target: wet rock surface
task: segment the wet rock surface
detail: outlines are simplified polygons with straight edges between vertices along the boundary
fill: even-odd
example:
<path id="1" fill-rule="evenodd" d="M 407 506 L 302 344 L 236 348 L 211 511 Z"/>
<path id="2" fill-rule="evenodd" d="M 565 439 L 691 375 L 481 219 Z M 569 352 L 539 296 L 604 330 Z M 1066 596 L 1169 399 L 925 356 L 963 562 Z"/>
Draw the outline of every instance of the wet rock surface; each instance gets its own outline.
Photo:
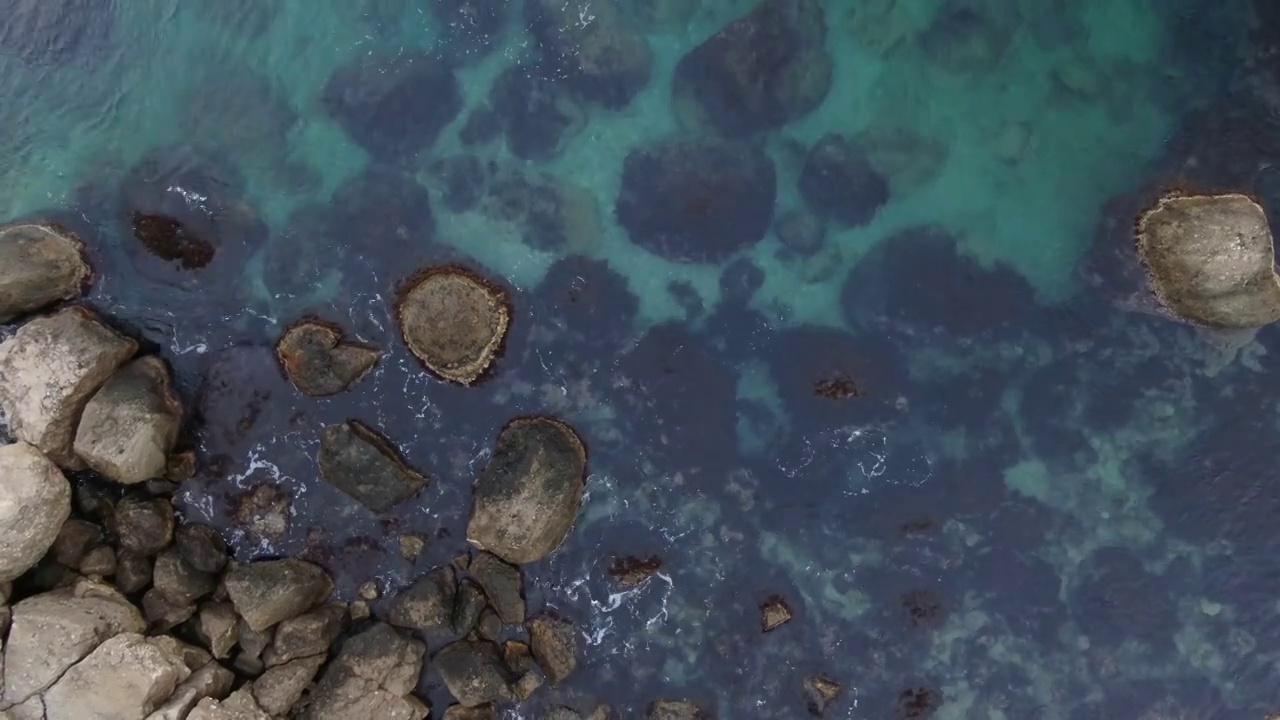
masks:
<path id="1" fill-rule="evenodd" d="M 435 267 L 421 272 L 406 284 L 397 302 L 397 319 L 404 341 L 416 357 L 433 373 L 444 379 L 468 386 L 480 379 L 489 369 L 501 347 L 511 320 L 509 303 L 505 292 L 477 275 L 458 266 Z"/>
<path id="2" fill-rule="evenodd" d="M 361 379 L 376 363 L 381 354 L 378 350 L 363 344 L 343 341 L 343 331 L 335 325 L 310 319 L 291 326 L 277 343 L 276 352 L 290 380 L 299 391 L 312 396 L 326 396 L 342 392 Z"/>
<path id="3" fill-rule="evenodd" d="M 443 631 L 451 628 L 457 588 L 456 576 L 452 567 L 447 565 L 436 569 L 421 578 L 404 590 L 394 599 L 388 621 L 393 625 L 427 632 Z"/>
<path id="4" fill-rule="evenodd" d="M 476 641 L 459 641 L 446 646 L 437 653 L 432 662 L 450 692 L 462 705 L 472 707 L 489 703 L 500 703 L 512 700 L 511 677 L 503 662 L 497 647 L 492 642 Z"/>
<path id="5" fill-rule="evenodd" d="M 39 310 L 57 302 L 76 298 L 83 292 L 91 277 L 92 271 L 84 259 L 82 243 L 70 233 L 42 225 L 16 225 L 0 229 L 0 288 L 0 323 L 7 323 L 24 314 Z"/>
<path id="6" fill-rule="evenodd" d="M 426 649 L 423 643 L 409 639 L 386 624 L 376 624 L 346 642 L 337 656 L 328 666 L 313 693 L 309 714 L 316 720 L 348 720 L 353 717 L 383 717 L 398 720 L 420 720 L 428 714 L 424 704 L 411 694 L 422 671 Z"/>
<path id="7" fill-rule="evenodd" d="M 0 582 L 10 582 L 34 566 L 55 542 L 71 510 L 71 488 L 62 472 L 34 447 L 24 442 L 0 446 L 0 474 L 4 479 L 5 492 L 0 497 L 0 548 Z"/>
<path id="8" fill-rule="evenodd" d="M 295 559 L 260 561 L 235 567 L 228 572 L 224 579 L 228 595 L 236 610 L 254 631 L 263 631 L 281 621 L 302 613 L 326 599 L 332 589 L 332 581 L 322 569 L 310 563 Z"/>
<path id="9" fill-rule="evenodd" d="M 527 624 L 533 656 L 551 684 L 558 684 L 564 681 L 577 669 L 579 652 L 577 632 L 572 623 L 564 618 L 548 612 L 529 619 Z"/>
<path id="10" fill-rule="evenodd" d="M 855 226 L 867 223 L 890 198 L 889 185 L 871 164 L 862 148 L 849 138 L 838 135 L 828 135 L 819 140 L 810 151 L 804 163 L 799 183 L 801 195 L 812 210 L 843 225 Z"/>
<path id="11" fill-rule="evenodd" d="M 634 30 L 619 11 L 618 4 L 614 2 L 590 4 L 577 0 L 558 2 L 554 0 L 524 0 L 524 16 L 535 38 L 543 60 L 580 97 L 611 109 L 625 108 L 649 82 L 653 55 L 644 36 Z"/>
<path id="12" fill-rule="evenodd" d="M 170 455 L 174 450 L 183 414 L 182 404 L 173 388 L 168 366 L 156 356 L 147 356 L 133 361 L 113 374 L 85 406 L 75 437 L 74 450 L 83 462 L 98 473 L 121 484 L 135 484 L 165 476 Z"/>
<path id="13" fill-rule="evenodd" d="M 418 472 L 407 466 L 387 440 L 359 422 L 350 421 L 339 425 L 330 426 L 324 429 L 317 462 L 323 479 L 338 488 L 373 512 L 385 512 L 414 495 L 426 485 L 427 479 Z"/>
<path id="14" fill-rule="evenodd" d="M 523 581 L 520 569 L 487 552 L 479 552 L 472 560 L 468 568 L 468 572 L 482 588 L 489 602 L 505 624 L 522 624 L 525 619 L 525 601 L 523 595 Z"/>

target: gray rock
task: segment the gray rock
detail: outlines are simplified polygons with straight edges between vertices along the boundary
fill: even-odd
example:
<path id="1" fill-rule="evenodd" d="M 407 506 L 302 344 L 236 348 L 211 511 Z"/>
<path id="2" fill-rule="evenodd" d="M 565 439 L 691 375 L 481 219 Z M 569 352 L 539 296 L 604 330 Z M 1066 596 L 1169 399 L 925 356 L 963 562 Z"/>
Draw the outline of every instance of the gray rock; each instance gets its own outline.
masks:
<path id="1" fill-rule="evenodd" d="M 276 628 L 272 644 L 264 653 L 263 658 L 268 667 L 315 655 L 324 655 L 342 630 L 342 623 L 344 612 L 340 606 L 331 605 L 282 621 Z"/>
<path id="2" fill-rule="evenodd" d="M 467 530 L 468 542 L 480 549 L 488 551 L 513 564 L 536 562 L 553 552 L 567 536 L 577 517 L 583 497 L 586 465 L 586 450 L 576 434 L 568 425 L 551 418 L 538 417 L 513 420 L 501 432 L 493 455 L 475 484 L 475 500 Z"/>
<path id="3" fill-rule="evenodd" d="M 229 596 L 237 611 L 252 629 L 262 631 L 285 619 L 296 616 L 316 606 L 328 597 L 333 587 L 331 579 L 320 567 L 307 562 L 295 559 L 254 562 L 235 567 L 226 574 L 224 582 Z"/>
<path id="4" fill-rule="evenodd" d="M 308 319 L 294 325 L 287 330 L 276 346 L 276 353 L 290 380 L 299 391 L 312 396 L 327 396 L 342 392 L 359 380 L 377 363 L 381 353 L 372 347 L 359 343 L 343 342 L 343 331 L 335 325 Z"/>
<path id="5" fill-rule="evenodd" d="M 132 633 L 125 633 L 107 640 L 84 659 L 66 672 L 45 694 L 46 711 L 50 718 L 71 718 L 87 720 L 113 720 L 129 718 L 144 718 L 160 706 L 191 673 L 184 661 L 156 639 Z"/>
<path id="6" fill-rule="evenodd" d="M 197 636 L 217 659 L 222 660 L 229 657 L 232 649 L 239 641 L 238 626 L 239 622 L 232 605 L 226 602 L 208 602 L 200 607 L 196 623 Z"/>
<path id="7" fill-rule="evenodd" d="M 63 473 L 35 447 L 24 442 L 0 446 L 0 477 L 4 478 L 4 492 L 0 494 L 0 581 L 11 581 L 36 565 L 55 541 L 71 510 L 71 488 Z"/>
<path id="8" fill-rule="evenodd" d="M 106 546 L 100 546 L 89 551 L 82 560 L 79 567 L 80 571 L 86 576 L 110 577 L 116 573 L 117 567 L 117 557 L 113 548 Z"/>
<path id="9" fill-rule="evenodd" d="M 338 425 L 327 426 L 323 431 L 318 461 L 322 478 L 374 512 L 383 513 L 417 493 L 428 482 L 424 476 L 407 466 L 387 440 L 372 430 L 355 420 Z"/>
<path id="10" fill-rule="evenodd" d="M 101 528 L 94 524 L 83 520 L 72 518 L 65 522 L 59 532 L 53 544 L 52 548 L 54 559 L 60 564 L 72 569 L 79 569 L 81 563 L 86 554 L 96 545 L 102 541 L 103 535 Z"/>
<path id="11" fill-rule="evenodd" d="M 27 224 L 19 224 L 0 229 L 0 323 L 7 323 L 26 313 L 36 311 L 59 301 L 74 299 L 82 294 L 91 276 L 91 271 L 82 254 L 83 246 L 79 240 L 70 234 L 50 226 Z"/>
<path id="12" fill-rule="evenodd" d="M 201 700 L 186 720 L 273 720 L 257 704 L 249 688 L 242 688 L 224 700 L 220 701 L 210 698 Z M 346 720 L 355 720 L 353 716 Z"/>
<path id="13" fill-rule="evenodd" d="M 439 672 L 447 688 L 463 706 L 472 706 L 513 701 L 515 697 L 511 688 L 512 677 L 504 664 L 498 648 L 489 641 L 464 641 L 450 644 L 439 651 L 433 660 L 433 665 Z"/>
<path id="14" fill-rule="evenodd" d="M 252 694 L 262 709 L 272 715 L 282 716 L 297 703 L 326 660 L 325 654 L 295 659 L 268 669 L 252 683 Z"/>
<path id="15" fill-rule="evenodd" d="M 240 658 L 248 658 L 259 659 L 273 641 L 275 628 L 274 626 L 262 631 L 254 630 L 241 618 L 238 623 L 237 630 L 239 644 L 241 649 Z"/>
<path id="16" fill-rule="evenodd" d="M 207 573 L 218 573 L 222 571 L 227 561 L 227 551 L 225 543 L 217 530 L 207 525 L 191 523 L 178 527 L 175 534 L 175 545 L 183 560 L 194 569 Z"/>
<path id="17" fill-rule="evenodd" d="M 446 709 L 442 720 L 498 720 L 497 710 L 491 705 L 485 705 L 473 707 L 469 707 L 459 704 L 455 704 Z"/>
<path id="18" fill-rule="evenodd" d="M 477 623 L 477 632 L 481 638 L 492 641 L 497 641 L 501 635 L 503 627 L 503 622 L 494 610 L 487 606 L 482 612 Z"/>
<path id="19" fill-rule="evenodd" d="M 407 282 L 396 304 L 397 321 L 407 346 L 429 371 L 446 380 L 464 385 L 471 385 L 485 374 L 500 349 L 510 323 L 509 301 L 504 290 L 460 266 L 431 267 Z"/>
<path id="20" fill-rule="evenodd" d="M 807 707 L 811 715 L 822 716 L 830 705 L 838 698 L 842 690 L 839 683 L 823 675 L 815 675 L 806 678 L 803 682 L 804 691 Z"/>
<path id="21" fill-rule="evenodd" d="M 157 632 L 166 632 L 188 620 L 196 613 L 196 607 L 194 602 L 179 603 L 175 602 L 156 588 L 152 588 L 143 595 L 141 603 L 144 615 L 149 624 L 150 629 Z"/>
<path id="22" fill-rule="evenodd" d="M 142 590 L 151 583 L 152 571 L 152 559 L 144 554 L 128 550 L 122 550 L 117 556 L 117 563 L 114 581 L 117 588 L 122 592 L 128 594 L 133 594 Z"/>
<path id="23" fill-rule="evenodd" d="M 180 605 L 188 605 L 211 594 L 217 586 L 217 579 L 215 575 L 197 570 L 185 562 L 175 547 L 164 550 L 156 559 L 153 570 L 154 589 L 163 594 L 170 602 Z"/>
<path id="24" fill-rule="evenodd" d="M 156 356 L 145 356 L 127 364 L 110 377 L 85 406 L 74 440 L 74 450 L 89 468 L 112 480 L 124 484 L 137 484 L 166 474 L 168 457 L 174 448 L 182 418 L 182 405 L 172 386 L 169 369 L 165 362 Z"/>
<path id="25" fill-rule="evenodd" d="M 531 647 L 534 658 L 552 684 L 559 684 L 575 671 L 578 661 L 578 640 L 576 631 L 568 620 L 549 613 L 544 613 L 530 619 L 528 625 Z"/>
<path id="26" fill-rule="evenodd" d="M 469 573 L 482 587 L 491 605 L 505 623 L 515 625 L 524 624 L 526 608 L 523 596 L 522 576 L 519 567 L 507 563 L 491 553 L 481 552 L 470 562 Z"/>
<path id="27" fill-rule="evenodd" d="M 91 311 L 78 306 L 65 309 L 54 315 L 35 319 L 23 326 L 11 338 L 0 344 L 0 409 L 5 413 L 12 436 L 38 448 L 52 461 L 64 468 L 79 469 L 83 467 L 72 446 L 77 424 L 85 405 L 107 379 L 135 353 L 137 344 L 104 325 Z"/>
<path id="28" fill-rule="evenodd" d="M 388 621 L 393 625 L 428 632 L 450 630 L 457 585 L 453 568 L 447 565 L 435 569 L 404 590 L 393 600 Z"/>
<path id="29" fill-rule="evenodd" d="M 687 699 L 661 699 L 650 704 L 645 715 L 646 720 L 713 720 L 714 715 L 699 702 Z"/>
<path id="30" fill-rule="evenodd" d="M 115 513 L 115 529 L 121 548 L 146 556 L 156 555 L 172 542 L 175 525 L 173 508 L 169 501 L 159 498 L 144 500 L 126 500 L 117 505 Z"/>
<path id="31" fill-rule="evenodd" d="M 502 650 L 504 662 L 511 671 L 518 674 L 528 673 L 535 665 L 531 648 L 527 643 L 517 640 L 508 640 L 502 644 Z"/>
<path id="32" fill-rule="evenodd" d="M 476 582 L 468 578 L 459 583 L 453 608 L 451 621 L 453 632 L 461 637 L 470 633 L 477 625 L 479 618 L 486 606 L 486 599 L 483 591 Z"/>
<path id="33" fill-rule="evenodd" d="M 389 720 L 421 720 L 430 712 L 423 703 L 410 694 L 419 681 L 426 649 L 423 643 L 405 637 L 388 625 L 377 624 L 369 629 L 349 639 L 333 662 L 328 667 L 312 694 L 312 702 L 305 716 L 310 720 L 351 720 L 355 718 L 385 718 Z"/>
<path id="34" fill-rule="evenodd" d="M 197 704 L 205 698 L 221 699 L 227 696 L 235 679 L 233 673 L 215 662 L 208 662 L 196 670 L 180 685 L 166 702 L 149 716 L 146 720 L 185 720 Z"/>

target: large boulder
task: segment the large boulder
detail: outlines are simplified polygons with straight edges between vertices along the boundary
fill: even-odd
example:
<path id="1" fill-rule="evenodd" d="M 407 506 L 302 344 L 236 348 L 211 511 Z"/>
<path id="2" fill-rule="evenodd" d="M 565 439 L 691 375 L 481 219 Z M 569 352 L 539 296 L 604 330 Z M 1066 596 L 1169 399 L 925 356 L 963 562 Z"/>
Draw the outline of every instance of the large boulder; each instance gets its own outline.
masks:
<path id="1" fill-rule="evenodd" d="M 869 222 L 890 197 L 889 183 L 873 167 L 866 154 L 855 142 L 842 135 L 831 134 L 821 138 L 810 151 L 804 164 L 799 183 L 801 195 L 812 210 L 843 225 L 856 226 Z"/>
<path id="2" fill-rule="evenodd" d="M 34 446 L 63 468 L 79 469 L 84 466 L 73 451 L 73 438 L 84 407 L 99 388 L 137 350 L 137 344 L 106 326 L 89 310 L 77 306 L 28 322 L 0 346 L 0 408 L 6 416 L 12 436 Z"/>
<path id="3" fill-rule="evenodd" d="M 59 301 L 73 299 L 82 293 L 91 276 L 91 271 L 83 256 L 83 246 L 77 238 L 56 228 L 42 225 L 21 224 L 0 229 L 0 323 L 8 323 L 23 314 L 38 310 Z"/>
<path id="4" fill-rule="evenodd" d="M 543 613 L 529 619 L 528 628 L 533 656 L 551 684 L 559 684 L 576 670 L 578 663 L 578 643 L 577 632 L 573 625 L 566 619 L 550 613 Z"/>
<path id="5" fill-rule="evenodd" d="M 626 229 L 632 241 L 653 252 L 678 261 L 717 263 L 763 239 L 773 222 L 777 184 L 774 162 L 758 147 L 710 140 L 677 138 L 632 150 L 625 160 L 621 186 L 615 208 L 617 220 Z"/>
<path id="6" fill-rule="evenodd" d="M 53 544 L 70 513 L 71 487 L 62 472 L 32 445 L 21 442 L 0 447 L 0 476 L 3 480 L 4 492 L 0 494 L 0 582 L 12 581 L 38 563 Z"/>
<path id="7" fill-rule="evenodd" d="M 439 651 L 433 660 L 433 665 L 440 673 L 446 687 L 463 706 L 472 707 L 489 703 L 502 703 L 515 699 L 510 685 L 514 678 L 504 663 L 499 649 L 492 642 L 464 640 L 450 644 Z"/>
<path id="8" fill-rule="evenodd" d="M 224 581 L 227 593 L 237 612 L 252 630 L 261 632 L 286 619 L 302 614 L 325 600 L 333 589 L 332 581 L 324 570 L 308 562 L 292 559 L 260 561 L 237 566 L 226 574 Z"/>
<path id="9" fill-rule="evenodd" d="M 432 267 L 419 273 L 402 289 L 396 305 L 398 323 L 407 346 L 431 372 L 444 379 L 469 386 L 483 376 L 500 350 L 511 320 L 510 304 L 505 291 L 476 274 L 457 266 Z"/>
<path id="10" fill-rule="evenodd" d="M 424 632 L 434 632 L 447 630 L 451 627 L 452 613 L 457 592 L 457 581 L 452 566 L 446 565 L 435 570 L 416 581 L 397 595 L 392 604 L 388 620 L 391 624 Z"/>
<path id="11" fill-rule="evenodd" d="M 311 693 L 311 703 L 304 717 L 308 720 L 351 720 L 355 718 L 377 718 L 389 720 L 421 720 L 428 716 L 428 708 L 412 694 L 421 674 L 426 647 L 422 642 L 405 637 L 388 625 L 377 624 L 346 641 L 337 657 L 329 665 Z"/>
<path id="12" fill-rule="evenodd" d="M 518 157 L 530 160 L 546 160 L 558 154 L 564 142 L 574 136 L 585 124 L 584 113 L 572 99 L 567 96 L 560 83 L 553 77 L 548 77 L 536 66 L 517 64 L 509 67 L 499 74 L 489 92 L 489 101 L 506 134 L 508 149 Z"/>
<path id="13" fill-rule="evenodd" d="M 148 638 L 136 633 L 125 633 L 107 640 L 82 661 L 67 671 L 45 694 L 46 715 L 50 718 L 82 718 L 86 720 L 112 720 L 128 718 L 145 718 L 171 696 L 177 688 L 191 673 L 180 653 L 180 644 L 165 638 Z"/>
<path id="14" fill-rule="evenodd" d="M 186 720 L 272 720 L 272 716 L 268 715 L 259 705 L 251 693 L 251 688 L 246 686 L 232 694 L 224 700 L 219 701 L 212 698 L 202 699 L 188 716 Z"/>
<path id="15" fill-rule="evenodd" d="M 525 18 L 545 62 L 580 97 L 612 109 L 624 108 L 649 83 L 653 55 L 644 37 L 627 23 L 618 8 L 617 0 L 525 0 Z"/>
<path id="16" fill-rule="evenodd" d="M 480 552 L 473 558 L 468 568 L 468 572 L 480 585 L 492 606 L 504 623 L 518 625 L 524 623 L 526 607 L 523 595 L 523 585 L 520 567 L 512 565 L 487 552 Z"/>
<path id="17" fill-rule="evenodd" d="M 471 544 L 514 564 L 535 562 L 547 556 L 561 544 L 576 520 L 583 496 L 586 468 L 586 449 L 572 428 L 552 417 L 520 418 L 509 423 L 499 435 L 493 455 L 475 484 L 475 499 L 467 530 L 467 538 Z"/>
<path id="18" fill-rule="evenodd" d="M 1172 194 L 1162 197 L 1138 219 L 1137 249 L 1148 270 L 1153 291 L 1167 310 L 1192 323 L 1217 328 L 1256 328 L 1280 319 L 1280 279 L 1275 270 L 1274 244 L 1265 211 L 1258 203 L 1241 193 L 1197 196 Z"/>
<path id="19" fill-rule="evenodd" d="M 387 512 L 396 505 L 414 495 L 426 485 L 427 479 L 421 474 L 409 467 L 385 438 L 357 421 L 348 422 L 326 427 L 322 434 L 318 460 L 321 477 L 374 512 Z"/>
<path id="20" fill-rule="evenodd" d="M 360 380 L 378 361 L 381 352 L 365 344 L 343 341 L 343 331 L 336 325 L 316 320 L 306 320 L 291 326 L 277 343 L 276 353 L 290 380 L 299 391 L 312 396 L 326 396 L 341 392 Z"/>
<path id="21" fill-rule="evenodd" d="M 182 404 L 172 386 L 169 370 L 165 362 L 156 356 L 147 356 L 134 361 L 117 371 L 86 404 L 74 441 L 74 451 L 89 468 L 112 480 L 124 484 L 135 484 L 163 476 L 178 436 L 183 414 Z"/>
<path id="22" fill-rule="evenodd" d="M 288 712 L 299 700 L 326 660 L 324 653 L 294 660 L 269 668 L 253 682 L 252 693 L 261 708 L 273 716 L 285 716 Z"/>
<path id="23" fill-rule="evenodd" d="M 746 15 L 734 21 L 686 54 L 677 65 L 674 86 L 676 108 L 691 124 L 706 125 L 728 137 L 742 137 L 780 127 L 815 110 L 825 99 L 832 83 L 832 60 L 825 47 L 826 26 L 820 0 L 764 0 Z"/>

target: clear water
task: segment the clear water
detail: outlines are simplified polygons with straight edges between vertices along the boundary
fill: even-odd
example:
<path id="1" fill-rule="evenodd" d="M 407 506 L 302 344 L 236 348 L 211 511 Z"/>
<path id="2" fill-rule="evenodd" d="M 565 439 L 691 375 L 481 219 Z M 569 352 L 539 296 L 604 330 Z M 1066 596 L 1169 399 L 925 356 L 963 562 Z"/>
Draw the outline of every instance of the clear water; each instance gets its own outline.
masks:
<path id="1" fill-rule="evenodd" d="M 797 185 L 807 149 L 829 132 L 857 136 L 889 172 L 890 198 L 869 223 L 829 231 L 810 257 L 785 249 L 775 233 L 717 263 L 681 263 L 634 244 L 613 213 L 627 154 L 667 136 L 710 132 L 683 124 L 672 102 L 679 59 L 755 4 L 750 0 L 565 0 L 587 25 L 612 12 L 653 51 L 649 82 L 621 109 L 571 99 L 573 127 L 535 161 L 516 156 L 512 138 L 535 119 L 509 112 L 506 137 L 468 147 L 459 135 L 505 69 L 541 56 L 518 2 L 473 2 L 500 10 L 500 29 L 488 36 L 432 0 L 56 0 L 0 0 L 0 216 L 58 220 L 87 238 L 101 274 L 90 301 L 169 359 L 195 415 L 186 441 L 202 452 L 201 472 L 179 495 L 186 516 L 218 523 L 242 558 L 304 552 L 333 571 L 345 598 L 373 577 L 389 595 L 463 549 L 471 481 L 502 423 L 519 414 L 552 413 L 573 423 L 591 448 L 589 497 L 569 542 L 546 562 L 525 568 L 532 607 L 556 607 L 582 628 L 585 660 L 576 676 L 508 714 L 535 718 L 543 705 L 611 703 L 628 718 L 657 696 L 696 696 L 727 718 L 806 717 L 802 678 L 822 672 L 845 687 L 827 718 L 1258 718 L 1280 705 L 1280 532 L 1276 531 L 1274 330 L 1247 338 L 1206 337 L 1133 304 L 1124 260 L 1129 222 L 1154 188 L 1191 185 L 1241 188 L 1272 202 L 1271 162 L 1280 159 L 1272 39 L 1277 20 L 1244 0 L 825 0 L 825 48 L 834 64 L 831 88 L 815 111 L 747 140 L 777 167 L 776 216 L 805 207 Z M 447 386 L 424 375 L 400 344 L 389 310 L 397 282 L 423 264 L 461 260 L 510 287 L 517 320 L 492 380 L 472 390 Z M 463 107 L 420 152 L 371 155 L 336 121 L 325 101 L 329 79 L 358 58 L 417 57 L 443 57 L 457 75 Z M 319 427 L 354 417 L 383 430 L 433 482 L 420 500 L 376 518 L 315 477 Z M 141 251 L 127 224 L 131 194 L 151 192 L 203 212 L 212 196 L 246 204 L 218 206 L 218 223 L 250 206 L 262 224 L 228 225 L 246 241 L 201 272 L 179 273 Z M 310 313 L 342 324 L 352 336 L 388 350 L 377 370 L 346 395 L 303 399 L 281 377 L 269 349 L 287 324 Z M 496 177 L 545 173 L 573 202 L 554 240 L 500 217 Z M 486 202 L 455 212 L 439 163 L 467 156 L 489 176 Z M 608 576 L 615 555 L 662 556 L 660 576 L 622 593 Z M 251 499 L 276 496 L 290 507 L 283 534 L 250 529 Z M 797 618 L 762 636 L 757 605 L 772 594 L 786 595 Z M 844 402 L 814 395 L 815 383 L 849 376 L 863 395 Z M 763 278 L 746 297 L 720 278 L 750 261 Z M 411 564 L 396 549 L 406 531 L 431 537 L 428 553 Z M 137 167 L 146 158 L 206 173 L 155 176 Z M 443 708 L 448 698 L 431 672 L 421 688 Z"/>

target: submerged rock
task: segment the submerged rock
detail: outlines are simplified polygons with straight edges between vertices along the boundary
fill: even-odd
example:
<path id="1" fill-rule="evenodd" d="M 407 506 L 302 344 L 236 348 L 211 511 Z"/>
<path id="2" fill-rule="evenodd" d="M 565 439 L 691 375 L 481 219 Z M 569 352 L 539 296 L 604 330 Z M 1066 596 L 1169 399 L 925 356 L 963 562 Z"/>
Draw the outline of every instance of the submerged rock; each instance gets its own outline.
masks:
<path id="1" fill-rule="evenodd" d="M 554 78 L 544 76 L 540 68 L 526 65 L 512 65 L 498 76 L 489 92 L 489 102 L 500 121 L 506 136 L 508 148 L 518 157 L 531 160 L 545 160 L 557 155 L 566 140 L 571 138 L 585 123 L 584 112 L 561 90 L 561 84 Z"/>
<path id="2" fill-rule="evenodd" d="M 759 147 L 698 139 L 672 139 L 632 150 L 625 160 L 620 191 L 615 208 L 616 217 L 634 243 L 676 261 L 717 263 L 763 239 L 772 224 L 777 187 L 774 164 Z"/>
<path id="3" fill-rule="evenodd" d="M 844 225 L 855 226 L 869 222 L 890 197 L 889 183 L 873 167 L 863 151 L 850 139 L 837 134 L 823 136 L 810 151 L 804 164 L 799 183 L 801 195 L 810 208 L 822 215 Z"/>
<path id="4" fill-rule="evenodd" d="M 840 684 L 823 675 L 814 675 L 805 679 L 803 685 L 807 708 L 811 715 L 822 716 L 830 706 L 839 696 L 842 690 Z"/>
<path id="5" fill-rule="evenodd" d="M 70 514 L 71 506 L 71 487 L 62 472 L 32 445 L 21 442 L 0 447 L 0 475 L 4 480 L 4 492 L 0 494 L 0 582 L 7 582 L 15 579 L 37 564 L 53 544 Z"/>
<path id="6" fill-rule="evenodd" d="M 1265 211 L 1257 202 L 1241 194 L 1190 196 L 1164 195 L 1138 219 L 1138 253 L 1148 270 L 1155 294 L 1170 312 L 1189 322 L 1216 328 L 1255 328 L 1280 319 L 1280 276 L 1276 275 L 1274 246 Z"/>
<path id="7" fill-rule="evenodd" d="M 507 23 L 508 0 L 437 0 L 430 5 L 433 15 L 441 24 L 454 56 L 484 55 L 493 49 Z"/>
<path id="8" fill-rule="evenodd" d="M 326 396 L 341 392 L 360 380 L 377 362 L 381 353 L 374 348 L 363 344 L 343 341 L 343 331 L 335 325 L 316 320 L 306 320 L 291 326 L 280 339 L 276 347 L 276 352 L 290 380 L 299 391 L 312 396 Z"/>
<path id="9" fill-rule="evenodd" d="M 713 720 L 714 714 L 698 701 L 684 699 L 662 699 L 653 702 L 648 706 L 645 716 L 645 720 Z"/>
<path id="10" fill-rule="evenodd" d="M 311 693 L 311 705 L 307 717 L 311 720 L 353 720 L 357 718 L 384 718 L 388 720 L 421 720 L 429 715 L 427 707 L 412 694 L 421 674 L 426 647 L 422 642 L 407 638 L 388 625 L 378 623 L 346 641 L 338 655 L 329 665 Z"/>
<path id="11" fill-rule="evenodd" d="M 410 270 L 433 258 L 437 263 L 442 249 L 436 241 L 436 223 L 430 191 L 411 172 L 394 166 L 372 164 L 347 180 L 334 191 L 330 201 L 333 226 L 323 236 L 337 253 L 351 253 L 344 269 L 344 287 L 362 289 L 370 274 L 380 281 L 375 290 L 381 293 L 387 281 L 405 277 Z M 315 247 L 306 246 L 304 253 L 315 253 Z M 358 245 L 352 246 L 350 238 L 360 238 Z"/>
<path id="12" fill-rule="evenodd" d="M 447 688 L 462 705 L 472 707 L 486 704 L 507 702 L 515 699 L 510 686 L 513 679 L 502 659 L 500 651 L 493 643 L 485 641 L 458 641 L 439 650 L 432 663 L 440 673 Z"/>
<path id="13" fill-rule="evenodd" d="M 322 478 L 374 512 L 386 512 L 418 492 L 428 482 L 425 477 L 408 466 L 385 438 L 357 421 L 350 421 L 324 428 L 317 460 Z"/>
<path id="14" fill-rule="evenodd" d="M 953 72 L 978 74 L 992 72 L 1003 58 L 1018 28 L 1003 12 L 986 10 L 978 3 L 957 3 L 943 7 L 935 16 L 931 24 L 920 38 L 920 45 L 937 63 Z"/>
<path id="15" fill-rule="evenodd" d="M 406 344 L 431 372 L 442 378 L 466 386 L 478 381 L 489 368 L 500 349 L 511 320 L 510 304 L 505 291 L 476 274 L 457 266 L 432 267 L 419 273 L 402 289 L 396 305 L 397 320 Z"/>
<path id="16" fill-rule="evenodd" d="M 825 47 L 826 26 L 820 0 L 764 0 L 746 15 L 734 21 L 688 53 L 677 64 L 674 89 L 677 110 L 695 124 L 706 125 L 729 137 L 739 137 L 776 129 L 815 110 L 825 99 L 832 83 L 832 60 Z"/>
<path id="17" fill-rule="evenodd" d="M 826 239 L 827 227 L 821 219 L 801 210 L 790 210 L 777 218 L 773 230 L 785 249 L 801 257 L 808 257 L 816 254 L 823 248 Z"/>
<path id="18" fill-rule="evenodd" d="M 117 371 L 86 405 L 75 437 L 74 450 L 89 468 L 114 481 L 124 484 L 135 484 L 166 475 L 168 459 L 175 446 L 183 415 L 182 404 L 173 388 L 168 365 L 156 356 L 147 356 L 136 360 Z"/>
<path id="19" fill-rule="evenodd" d="M 318 566 L 296 559 L 253 562 L 233 568 L 224 577 L 227 594 L 238 613 L 252 630 L 261 632 L 286 619 L 300 615 L 325 600 L 334 586 L 328 575 Z"/>
<path id="20" fill-rule="evenodd" d="M 481 209 L 490 217 L 519 227 L 522 241 L 532 248 L 563 253 L 591 253 L 599 244 L 603 232 L 598 201 L 595 193 L 567 180 L 543 173 L 525 172 L 509 165 L 495 171 Z"/>
<path id="21" fill-rule="evenodd" d="M 475 500 L 467 530 L 468 541 L 479 549 L 488 551 L 513 564 L 536 562 L 546 557 L 562 543 L 576 520 L 583 496 L 586 467 L 586 449 L 571 427 L 553 418 L 536 417 L 513 420 L 502 430 L 491 458 L 475 484 Z"/>
<path id="22" fill-rule="evenodd" d="M 83 293 L 91 276 L 91 270 L 84 259 L 82 243 L 71 234 L 54 227 L 42 225 L 21 224 L 0 229 L 0 323 L 7 323 L 24 314 L 41 309 L 56 302 L 75 298 Z"/>
<path id="23" fill-rule="evenodd" d="M 580 97 L 611 109 L 625 108 L 649 82 L 653 56 L 644 36 L 629 27 L 619 11 L 616 0 L 608 0 L 602 3 L 585 0 L 525 0 L 525 19 L 535 39 L 544 61 Z"/>
<path id="24" fill-rule="evenodd" d="M 77 424 L 85 405 L 99 388 L 137 350 L 137 344 L 103 324 L 93 312 L 81 307 L 70 307 L 54 315 L 31 320 L 0 346 L 0 409 L 5 413 L 12 436 L 33 445 L 62 467 L 77 469 L 84 467 L 72 449 Z"/>

